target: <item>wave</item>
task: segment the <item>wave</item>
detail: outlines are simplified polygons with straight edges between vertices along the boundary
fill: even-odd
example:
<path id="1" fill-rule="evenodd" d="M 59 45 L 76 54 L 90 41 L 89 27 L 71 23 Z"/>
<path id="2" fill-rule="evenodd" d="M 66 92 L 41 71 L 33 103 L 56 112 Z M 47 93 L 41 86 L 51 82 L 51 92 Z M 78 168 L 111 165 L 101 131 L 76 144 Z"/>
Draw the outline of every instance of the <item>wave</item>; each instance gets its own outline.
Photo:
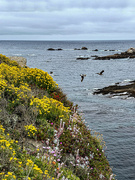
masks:
<path id="1" fill-rule="evenodd" d="M 28 54 L 28 56 L 36 56 L 36 54 Z"/>

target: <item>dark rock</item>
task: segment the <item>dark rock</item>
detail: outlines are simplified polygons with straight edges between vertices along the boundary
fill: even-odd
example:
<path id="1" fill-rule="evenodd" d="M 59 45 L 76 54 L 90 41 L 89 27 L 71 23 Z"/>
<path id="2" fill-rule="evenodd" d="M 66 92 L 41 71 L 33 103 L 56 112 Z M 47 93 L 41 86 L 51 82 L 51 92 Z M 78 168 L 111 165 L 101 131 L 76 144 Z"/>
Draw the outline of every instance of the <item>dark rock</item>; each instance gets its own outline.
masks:
<path id="1" fill-rule="evenodd" d="M 126 51 L 124 52 L 119 53 L 121 54 L 116 54 L 112 55 L 104 56 L 99 57 L 99 56 L 94 59 L 95 60 L 104 60 L 117 59 L 130 58 L 135 58 L 135 48 L 131 48 Z"/>
<path id="2" fill-rule="evenodd" d="M 74 50 L 80 50 L 82 49 L 74 48 Z"/>
<path id="3" fill-rule="evenodd" d="M 52 51 L 56 51 L 55 50 L 54 48 L 50 48 L 46 50 Z"/>
<path id="4" fill-rule="evenodd" d="M 97 55 L 93 55 L 90 57 L 99 57 Z"/>
<path id="5" fill-rule="evenodd" d="M 86 47 L 82 47 L 81 50 L 88 50 L 88 48 Z"/>
<path id="6" fill-rule="evenodd" d="M 135 55 L 131 55 L 133 56 L 129 56 L 129 58 L 135 58 Z"/>
<path id="7" fill-rule="evenodd" d="M 96 50 L 92 50 L 94 51 L 98 51 L 98 49 L 94 49 Z"/>
<path id="8" fill-rule="evenodd" d="M 75 59 L 79 60 L 87 60 L 91 58 L 88 57 L 79 57 Z"/>
<path id="9" fill-rule="evenodd" d="M 59 51 L 64 49 L 58 48 L 59 49 L 50 48 L 46 50 L 53 51 L 58 50 Z"/>
<path id="10" fill-rule="evenodd" d="M 115 85 L 111 85 L 107 87 L 105 87 L 101 89 L 96 90 L 93 94 L 95 95 L 96 94 L 104 94 L 102 95 L 111 94 L 116 94 L 125 93 L 125 92 L 129 95 L 127 96 L 134 97 L 135 97 L 135 81 L 130 81 L 132 82 L 128 82 L 131 84 L 123 85 L 118 85 L 121 83 L 116 83 Z"/>

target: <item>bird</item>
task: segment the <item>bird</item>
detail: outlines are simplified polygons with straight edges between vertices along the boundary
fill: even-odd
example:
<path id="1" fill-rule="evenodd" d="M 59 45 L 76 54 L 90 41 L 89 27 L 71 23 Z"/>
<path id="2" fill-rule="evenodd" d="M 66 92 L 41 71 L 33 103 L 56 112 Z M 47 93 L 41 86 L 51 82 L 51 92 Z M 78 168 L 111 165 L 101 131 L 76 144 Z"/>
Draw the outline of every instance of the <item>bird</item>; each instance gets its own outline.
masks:
<path id="1" fill-rule="evenodd" d="M 102 75 L 104 71 L 103 69 L 100 73 L 95 73 L 101 75 Z"/>
<path id="2" fill-rule="evenodd" d="M 53 76 L 53 72 L 51 71 L 50 70 L 50 75 Z"/>
<path id="3" fill-rule="evenodd" d="M 86 75 L 87 74 L 80 74 L 81 78 L 81 82 L 82 82 L 84 78 Z"/>

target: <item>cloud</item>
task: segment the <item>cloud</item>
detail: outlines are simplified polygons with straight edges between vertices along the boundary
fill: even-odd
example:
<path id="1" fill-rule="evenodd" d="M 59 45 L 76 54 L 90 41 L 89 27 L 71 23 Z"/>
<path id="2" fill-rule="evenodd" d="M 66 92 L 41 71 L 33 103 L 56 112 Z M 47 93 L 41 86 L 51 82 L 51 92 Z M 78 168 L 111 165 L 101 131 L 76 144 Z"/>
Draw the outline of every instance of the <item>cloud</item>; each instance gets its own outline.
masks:
<path id="1" fill-rule="evenodd" d="M 132 3 L 133 0 L 119 0 L 115 1 L 109 0 L 88 0 L 79 0 L 75 1 L 71 0 L 65 0 L 67 1 L 59 0 L 21 0 L 22 1 L 14 0 L 11 1 L 7 0 L 0 0 L 0 7 L 1 11 L 12 11 L 10 12 L 19 11 L 24 11 L 22 12 L 31 11 L 52 11 L 68 9 L 77 8 L 81 9 L 90 8 L 98 9 L 99 8 L 107 9 L 114 8 L 125 8 Z"/>
<path id="2" fill-rule="evenodd" d="M 7 35 L 17 36 L 21 35 L 36 36 L 40 36 L 40 35 L 52 38 L 53 37 L 74 37 L 76 40 L 76 37 L 86 37 L 93 38 L 93 34 L 98 36 L 106 33 L 112 37 L 117 34 L 116 38 L 120 33 L 124 33 L 123 39 L 125 36 L 125 34 L 131 37 L 132 33 L 134 38 L 135 20 L 135 10 L 133 5 L 135 5 L 134 0 L 118 0 L 113 2 L 112 0 L 79 0 L 75 1 L 69 0 L 66 1 L 60 0 L 24 0 L 19 1 L 17 0 L 8 1 L 10 0 L 0 0 L 0 21 L 1 25 L 0 32 L 0 38 L 4 37 Z"/>

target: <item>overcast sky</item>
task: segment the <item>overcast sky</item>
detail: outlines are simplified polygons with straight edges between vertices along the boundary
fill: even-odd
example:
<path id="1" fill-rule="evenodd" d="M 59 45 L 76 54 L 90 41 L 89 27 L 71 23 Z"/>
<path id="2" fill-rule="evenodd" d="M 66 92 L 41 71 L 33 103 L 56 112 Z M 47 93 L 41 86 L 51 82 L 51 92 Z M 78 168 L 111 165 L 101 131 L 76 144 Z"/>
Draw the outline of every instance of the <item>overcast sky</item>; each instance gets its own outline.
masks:
<path id="1" fill-rule="evenodd" d="M 0 0 L 0 40 L 39 40 L 106 40 L 135 39 L 135 0 Z"/>

